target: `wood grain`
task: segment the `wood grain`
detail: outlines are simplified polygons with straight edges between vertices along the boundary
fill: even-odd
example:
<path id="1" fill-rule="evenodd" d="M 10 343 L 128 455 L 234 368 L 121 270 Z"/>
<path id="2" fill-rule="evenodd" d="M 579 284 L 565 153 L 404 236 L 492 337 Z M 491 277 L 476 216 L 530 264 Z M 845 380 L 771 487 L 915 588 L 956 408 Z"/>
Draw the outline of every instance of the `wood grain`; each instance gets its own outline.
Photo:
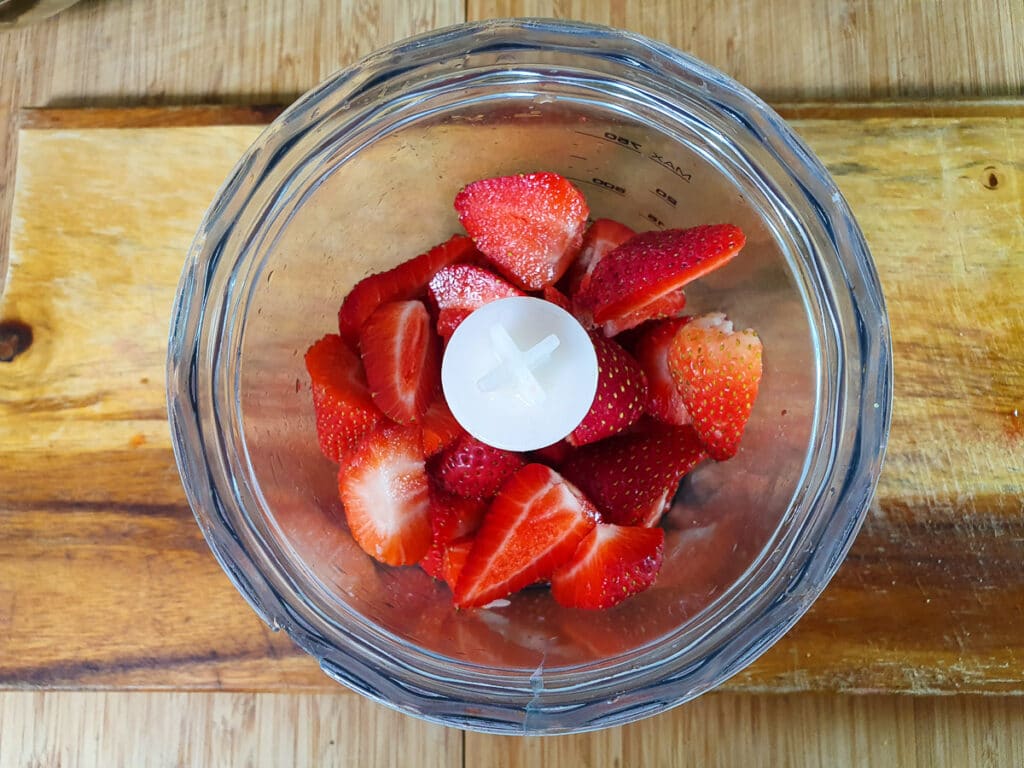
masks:
<path id="1" fill-rule="evenodd" d="M 279 766 L 422 766 L 426 768 L 458 768 L 462 766 L 462 733 L 409 718 L 356 696 L 320 695 L 185 694 L 157 693 L 8 692 L 0 694 L 0 768 L 57 768 L 61 766 L 140 766 L 167 767 L 245 766 L 252 768 Z"/>
<path id="2" fill-rule="evenodd" d="M 1024 765 L 1024 700 L 1019 698 L 973 697 L 824 696 L 820 695 L 767 696 L 712 694 L 668 713 L 625 727 L 585 735 L 548 738 L 487 737 L 467 732 L 465 740 L 465 765 L 501 768 L 530 765 L 583 765 L 593 768 L 620 766 L 701 766 L 705 768 L 746 768 L 750 766 L 779 766 L 813 768 L 947 768 Z"/>
<path id="3" fill-rule="evenodd" d="M 185 506 L 168 444 L 161 383 L 168 312 L 183 253 L 212 192 L 259 128 L 252 126 L 73 130 L 66 114 L 55 129 L 22 132 L 10 285 L 0 305 L 0 319 L 18 318 L 36 330 L 32 347 L 0 370 L 0 573 L 0 685 L 19 685 L 279 690 L 333 686 L 283 639 L 267 632 L 220 574 Z M 835 581 L 793 632 L 728 686 L 745 690 L 940 691 L 1021 692 L 1024 688 L 1018 661 L 1024 653 L 1024 508 L 1022 502 L 1024 379 L 1024 183 L 1024 122 L 1018 117 L 943 116 L 903 117 L 895 105 L 886 118 L 873 108 L 794 123 L 829 166 L 857 214 L 874 253 L 889 303 L 896 363 L 896 393 L 889 455 L 872 514 Z"/>

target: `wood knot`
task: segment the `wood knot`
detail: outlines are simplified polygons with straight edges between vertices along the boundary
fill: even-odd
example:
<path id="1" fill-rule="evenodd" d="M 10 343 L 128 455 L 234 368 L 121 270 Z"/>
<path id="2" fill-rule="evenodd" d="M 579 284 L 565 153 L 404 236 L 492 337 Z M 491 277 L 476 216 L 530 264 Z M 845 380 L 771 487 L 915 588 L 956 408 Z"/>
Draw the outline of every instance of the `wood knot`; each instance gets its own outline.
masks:
<path id="1" fill-rule="evenodd" d="M 985 188 L 990 190 L 994 190 L 998 188 L 1000 184 L 1000 176 L 994 166 L 988 166 L 983 171 L 982 183 Z"/>
<path id="2" fill-rule="evenodd" d="M 31 346 L 33 339 L 33 334 L 31 326 L 19 320 L 8 320 L 0 322 L 0 362 L 10 362 Z"/>

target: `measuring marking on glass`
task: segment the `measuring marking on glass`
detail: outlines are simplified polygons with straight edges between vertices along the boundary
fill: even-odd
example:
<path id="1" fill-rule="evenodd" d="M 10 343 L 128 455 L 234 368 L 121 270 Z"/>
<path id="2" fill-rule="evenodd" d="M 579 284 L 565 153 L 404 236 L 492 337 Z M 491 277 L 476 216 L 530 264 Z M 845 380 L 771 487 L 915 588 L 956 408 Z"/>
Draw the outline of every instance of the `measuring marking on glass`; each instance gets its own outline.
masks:
<path id="1" fill-rule="evenodd" d="M 520 451 L 533 450 L 558 442 L 578 426 L 589 410 L 597 390 L 597 355 L 589 335 L 572 315 L 551 302 L 531 297 L 513 297 L 492 302 L 474 311 L 457 327 L 446 348 L 442 364 L 442 386 L 447 403 L 458 423 L 478 440 L 498 448 Z"/>
<path id="2" fill-rule="evenodd" d="M 649 190 L 649 191 L 665 203 L 674 208 L 677 206 L 678 202 L 677 198 L 660 188 Z"/>
<path id="3" fill-rule="evenodd" d="M 576 130 L 575 132 L 579 134 L 611 143 L 636 153 L 641 153 L 642 144 L 609 131 L 599 134 L 590 133 L 585 131 Z"/>
<path id="4" fill-rule="evenodd" d="M 621 186 L 596 177 L 590 179 L 586 179 L 571 177 L 565 177 L 572 181 L 584 184 L 589 184 L 611 192 L 621 196 L 626 196 L 627 190 Z"/>

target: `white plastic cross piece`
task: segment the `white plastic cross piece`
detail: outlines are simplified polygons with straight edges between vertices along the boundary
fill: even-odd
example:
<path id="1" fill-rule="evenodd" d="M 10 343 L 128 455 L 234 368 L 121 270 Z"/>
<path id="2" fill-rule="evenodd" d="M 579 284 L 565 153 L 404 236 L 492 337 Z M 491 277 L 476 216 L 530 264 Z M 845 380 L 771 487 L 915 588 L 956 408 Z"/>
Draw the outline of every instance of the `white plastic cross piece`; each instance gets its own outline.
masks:
<path id="1" fill-rule="evenodd" d="M 551 302 L 532 297 L 509 297 L 482 306 L 463 320 L 448 341 L 442 364 L 442 386 L 446 400 L 457 422 L 478 440 L 505 450 L 530 451 L 553 444 L 575 429 L 589 410 L 596 392 L 598 375 L 596 353 L 589 335 L 572 315 Z"/>

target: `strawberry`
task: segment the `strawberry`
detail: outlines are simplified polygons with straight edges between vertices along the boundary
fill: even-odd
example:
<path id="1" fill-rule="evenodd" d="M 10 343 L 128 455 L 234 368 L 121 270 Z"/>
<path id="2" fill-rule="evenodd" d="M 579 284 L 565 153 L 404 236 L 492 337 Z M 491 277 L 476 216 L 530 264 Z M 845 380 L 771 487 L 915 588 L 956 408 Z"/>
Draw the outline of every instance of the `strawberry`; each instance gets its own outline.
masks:
<path id="1" fill-rule="evenodd" d="M 554 286 L 545 286 L 542 292 L 542 298 L 558 306 L 567 312 L 572 313 L 572 308 L 571 299 Z"/>
<path id="2" fill-rule="evenodd" d="M 360 360 L 337 334 L 329 334 L 317 341 L 305 354 L 305 364 L 311 379 L 313 401 L 319 445 L 324 455 L 336 463 L 343 463 L 364 436 L 376 427 L 384 415 L 373 403 Z"/>
<path id="3" fill-rule="evenodd" d="M 463 235 L 454 235 L 450 239 L 426 252 L 389 270 L 368 276 L 355 285 L 345 298 L 339 310 L 339 329 L 341 336 L 353 345 L 358 341 L 360 329 L 369 316 L 383 303 L 414 298 L 422 294 L 428 283 L 439 269 L 460 261 L 471 261 L 478 257 L 471 239 Z"/>
<path id="4" fill-rule="evenodd" d="M 610 608 L 653 585 L 662 564 L 665 532 L 659 528 L 641 528 L 599 523 L 582 541 L 570 560 L 553 572 L 551 579 L 551 592 L 556 602 L 567 607 L 590 609 Z"/>
<path id="5" fill-rule="evenodd" d="M 453 542 L 444 549 L 441 568 L 442 578 L 453 591 L 463 570 L 474 543 L 473 537 L 466 536 Z"/>
<path id="6" fill-rule="evenodd" d="M 440 354 L 427 309 L 420 300 L 387 302 L 378 307 L 366 321 L 360 331 L 359 340 L 360 351 L 374 403 L 388 416 L 396 422 L 407 424 L 421 419 L 438 391 L 440 384 Z"/>
<path id="7" fill-rule="evenodd" d="M 636 232 L 625 225 L 610 219 L 597 219 L 590 224 L 584 235 L 580 252 L 567 273 L 567 287 L 570 296 L 574 296 L 589 285 L 593 270 L 608 253 L 634 236 Z"/>
<path id="8" fill-rule="evenodd" d="M 670 345 L 668 360 L 669 369 L 696 429 L 710 456 L 719 461 L 726 460 L 735 454 L 758 392 L 762 371 L 762 344 L 753 330 L 735 331 L 731 323 L 720 312 L 698 317 L 679 330 Z"/>
<path id="9" fill-rule="evenodd" d="M 694 468 L 705 456 L 702 445 L 693 427 L 678 427 L 644 422 L 645 431 L 620 435 L 580 449 L 562 465 L 561 471 L 566 478 L 577 485 L 600 510 L 604 521 L 621 525 L 635 525 L 650 524 L 652 518 L 657 519 L 675 492 L 682 477 Z"/>
<path id="10" fill-rule="evenodd" d="M 486 502 L 459 497 L 438 487 L 431 487 L 429 515 L 432 535 L 430 547 L 419 564 L 430 575 L 435 578 L 442 578 L 442 563 L 445 550 L 455 540 L 472 533 L 478 528 L 486 511 Z"/>
<path id="11" fill-rule="evenodd" d="M 561 440 L 552 444 L 535 450 L 531 453 L 537 460 L 550 466 L 556 467 L 563 463 L 573 451 L 573 447 L 564 440 Z"/>
<path id="12" fill-rule="evenodd" d="M 461 427 L 451 412 L 441 392 L 439 392 L 424 414 L 421 421 L 422 441 L 425 456 L 431 457 L 453 444 L 463 431 Z"/>
<path id="13" fill-rule="evenodd" d="M 644 317 L 654 316 L 652 305 L 667 294 L 677 291 L 686 284 L 729 261 L 745 244 L 745 236 L 739 228 L 729 224 L 697 226 L 686 230 L 675 229 L 644 232 L 633 237 L 605 256 L 594 269 L 589 285 L 576 296 L 577 302 L 591 311 L 597 325 L 639 313 Z"/>
<path id="14" fill-rule="evenodd" d="M 597 355 L 598 369 L 597 391 L 590 409 L 579 425 L 565 439 L 573 446 L 585 445 L 617 433 L 636 422 L 642 414 L 647 397 L 647 384 L 645 375 L 636 360 L 618 344 L 597 334 L 591 334 Z"/>
<path id="15" fill-rule="evenodd" d="M 691 318 L 681 318 L 657 322 L 645 328 L 635 347 L 635 356 L 647 376 L 648 386 L 648 396 L 646 404 L 646 412 L 651 416 L 665 423 L 681 426 L 691 423 L 689 414 L 670 371 L 668 363 L 669 348 L 676 334 Z"/>
<path id="16" fill-rule="evenodd" d="M 428 286 L 429 295 L 438 309 L 437 331 L 445 339 L 449 339 L 456 327 L 473 311 L 488 303 L 499 299 L 525 295 L 520 290 L 489 270 L 472 264 L 456 264 L 437 271 Z"/>
<path id="17" fill-rule="evenodd" d="M 504 275 L 526 290 L 539 290 L 556 282 L 564 273 L 579 251 L 589 210 L 583 195 L 565 178 L 555 173 L 543 172 L 485 179 L 467 185 L 456 196 L 454 203 L 460 221 L 478 248 Z"/>
<path id="18" fill-rule="evenodd" d="M 615 337 L 646 322 L 677 318 L 682 315 L 686 305 L 686 295 L 682 288 L 665 294 L 639 310 L 624 315 L 611 317 L 602 324 L 602 331 L 607 338 Z"/>
<path id="19" fill-rule="evenodd" d="M 555 569 L 570 558 L 579 543 L 597 522 L 597 512 L 582 493 L 553 470 L 539 464 L 527 464 L 510 478 L 495 498 L 476 536 L 454 591 L 455 606 L 462 608 L 482 606 L 549 577 Z"/>
<path id="20" fill-rule="evenodd" d="M 378 561 L 391 565 L 410 565 L 420 561 L 431 545 L 430 495 L 418 428 L 392 425 L 371 433 L 360 445 L 348 466 L 342 468 L 339 474 L 339 492 L 348 526 L 354 539 L 365 552 Z"/>
<path id="21" fill-rule="evenodd" d="M 465 432 L 447 449 L 442 453 L 438 464 L 437 475 L 441 487 L 450 492 L 465 498 L 488 499 L 496 494 L 508 477 L 525 464 L 524 459 L 517 453 L 493 447 L 482 442 Z"/>

